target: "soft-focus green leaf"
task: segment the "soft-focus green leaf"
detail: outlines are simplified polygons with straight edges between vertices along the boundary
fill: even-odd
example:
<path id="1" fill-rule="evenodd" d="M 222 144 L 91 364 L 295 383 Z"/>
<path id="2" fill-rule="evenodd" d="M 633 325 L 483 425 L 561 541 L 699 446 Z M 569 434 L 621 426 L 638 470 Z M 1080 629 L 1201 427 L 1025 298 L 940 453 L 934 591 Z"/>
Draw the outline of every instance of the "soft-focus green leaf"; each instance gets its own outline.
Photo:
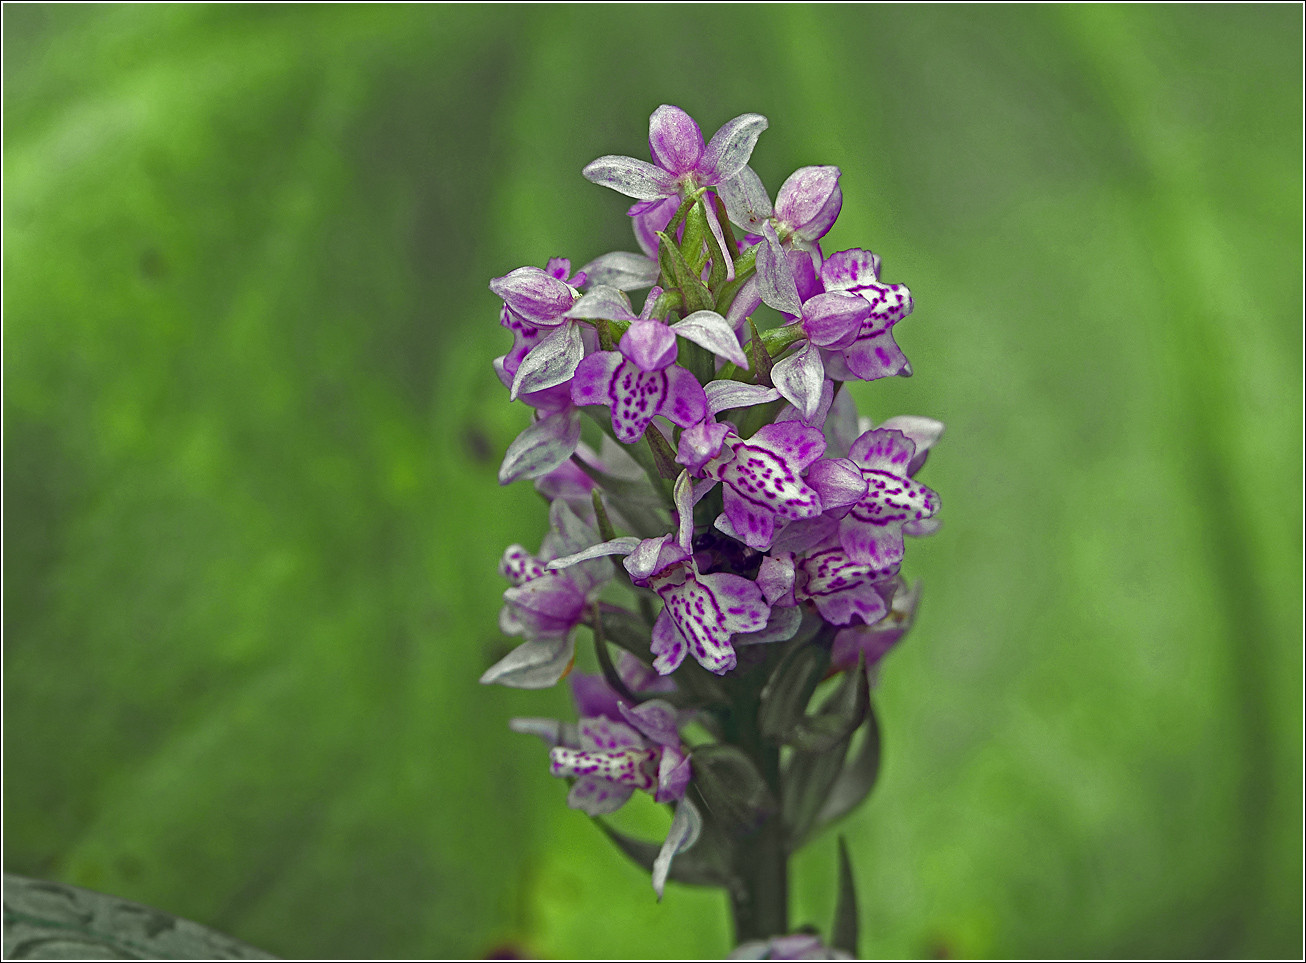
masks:
<path id="1" fill-rule="evenodd" d="M 841 835 L 838 840 L 838 853 L 839 863 L 837 895 L 830 941 L 831 947 L 847 952 L 854 959 L 858 958 L 859 928 L 859 915 L 854 874 L 845 839 Z"/>

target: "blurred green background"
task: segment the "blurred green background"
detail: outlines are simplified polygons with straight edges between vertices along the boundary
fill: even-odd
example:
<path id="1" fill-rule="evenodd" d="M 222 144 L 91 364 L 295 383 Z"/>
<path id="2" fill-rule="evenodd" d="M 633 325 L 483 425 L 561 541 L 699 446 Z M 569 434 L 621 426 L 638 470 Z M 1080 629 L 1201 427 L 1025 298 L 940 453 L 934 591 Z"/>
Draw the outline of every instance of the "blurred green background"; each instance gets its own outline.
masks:
<path id="1" fill-rule="evenodd" d="M 565 695 L 481 688 L 475 679 L 499 654 L 497 557 L 510 541 L 537 546 L 546 512 L 529 485 L 498 488 L 495 468 L 527 412 L 509 404 L 489 365 L 507 346 L 487 280 L 520 265 L 633 248 L 623 198 L 583 181 L 580 167 L 604 152 L 645 156 L 648 113 L 662 102 L 684 106 L 708 131 L 745 110 L 771 118 L 752 162 L 772 191 L 800 164 L 839 164 L 846 202 L 825 249 L 873 247 L 918 303 L 898 334 L 917 376 L 856 387 L 864 414 L 932 414 L 950 425 L 923 478 L 943 496 L 945 529 L 909 549 L 906 571 L 926 581 L 918 629 L 885 664 L 877 697 L 887 747 L 881 786 L 845 828 L 860 876 L 864 954 L 875 956 L 1295 956 L 1301 952 L 1301 69 L 1301 8 L 1271 7 L 51 7 L 4 6 L 4 868 L 144 901 L 289 956 L 723 956 L 728 930 L 723 896 L 673 885 L 659 907 L 647 881 L 564 801 L 537 742 L 507 732 L 508 716 L 565 713 Z M 834 837 L 825 835 L 795 862 L 795 923 L 829 924 L 835 879 Z"/>

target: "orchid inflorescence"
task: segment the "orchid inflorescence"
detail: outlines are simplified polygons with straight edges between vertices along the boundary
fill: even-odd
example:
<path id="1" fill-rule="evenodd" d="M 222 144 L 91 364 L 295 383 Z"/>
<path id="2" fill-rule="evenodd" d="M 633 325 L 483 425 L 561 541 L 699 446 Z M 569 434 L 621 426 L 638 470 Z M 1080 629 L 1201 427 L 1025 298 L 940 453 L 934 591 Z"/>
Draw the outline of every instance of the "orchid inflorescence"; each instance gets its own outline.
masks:
<path id="1" fill-rule="evenodd" d="M 637 199 L 629 212 L 641 253 L 606 253 L 573 274 L 567 258 L 517 269 L 490 282 L 514 345 L 494 366 L 511 397 L 533 408 L 532 424 L 509 446 L 498 477 L 502 485 L 528 478 L 550 503 L 550 531 L 536 555 L 515 544 L 504 553 L 502 630 L 525 639 L 481 679 L 519 688 L 548 688 L 568 676 L 579 722 L 516 718 L 511 727 L 545 739 L 553 775 L 571 780 L 567 804 L 597 817 L 613 813 L 639 789 L 674 807 L 670 831 L 662 845 L 625 836 L 600 823 L 622 851 L 649 869 L 659 899 L 668 878 L 726 888 L 740 944 L 760 954 L 855 953 L 855 901 L 841 895 L 832 951 L 811 934 L 788 936 L 787 857 L 815 832 L 861 803 L 876 779 L 880 740 L 868 690 L 878 662 L 912 625 L 920 592 L 900 575 L 905 536 L 927 536 L 937 528 L 938 495 L 915 479 L 944 426 L 930 418 L 900 415 L 876 425 L 859 416 L 845 382 L 912 374 L 892 330 L 914 307 L 906 286 L 882 282 L 880 257 L 857 248 L 825 255 L 820 245 L 843 206 L 837 166 L 803 167 L 784 181 L 774 203 L 748 162 L 767 119 L 747 113 L 726 123 L 708 142 L 685 111 L 664 104 L 649 120 L 652 164 L 625 156 L 602 156 L 583 169 L 586 179 Z M 572 673 L 578 628 L 591 630 L 601 674 Z M 764 304 L 781 314 L 784 323 L 760 331 L 752 315 Z M 628 293 L 648 289 L 638 313 Z M 824 701 L 808 708 L 826 679 Z M 582 415 L 594 422 L 583 441 Z"/>

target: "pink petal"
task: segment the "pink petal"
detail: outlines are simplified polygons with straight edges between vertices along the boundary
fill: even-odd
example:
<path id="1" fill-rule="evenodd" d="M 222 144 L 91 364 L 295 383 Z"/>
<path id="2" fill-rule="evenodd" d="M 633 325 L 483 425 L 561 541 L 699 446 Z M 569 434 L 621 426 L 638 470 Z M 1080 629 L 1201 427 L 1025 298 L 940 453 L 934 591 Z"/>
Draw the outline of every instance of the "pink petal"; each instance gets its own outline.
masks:
<path id="1" fill-rule="evenodd" d="M 706 397 L 702 387 L 692 373 L 683 367 L 674 365 L 655 374 L 644 375 L 645 378 L 662 377 L 665 388 L 655 412 L 682 427 L 689 427 L 706 419 Z"/>
<path id="2" fill-rule="evenodd" d="M 672 175 L 678 176 L 696 168 L 705 151 L 704 139 L 700 129 L 694 120 L 682 109 L 669 105 L 662 105 L 651 114 L 649 140 L 651 156 L 656 164 Z"/>
<path id="3" fill-rule="evenodd" d="M 775 208 L 777 220 L 807 240 L 816 240 L 825 235 L 836 220 L 842 204 L 842 194 L 838 183 L 841 173 L 837 166 L 809 166 L 795 171 L 783 184 L 777 196 Z"/>

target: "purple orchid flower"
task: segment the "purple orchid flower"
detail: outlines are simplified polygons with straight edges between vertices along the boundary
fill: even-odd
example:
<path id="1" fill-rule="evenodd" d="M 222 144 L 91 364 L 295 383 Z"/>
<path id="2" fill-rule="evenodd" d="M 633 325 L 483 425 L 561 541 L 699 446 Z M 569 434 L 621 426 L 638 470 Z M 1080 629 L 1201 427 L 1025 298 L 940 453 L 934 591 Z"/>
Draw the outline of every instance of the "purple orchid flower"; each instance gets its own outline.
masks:
<path id="1" fill-rule="evenodd" d="M 892 336 L 892 327 L 913 311 L 914 303 L 907 286 L 879 282 L 881 261 L 875 254 L 858 248 L 832 254 L 821 266 L 821 278 L 824 289 L 829 294 L 842 292 L 860 296 L 871 308 L 861 319 L 856 331 L 835 343 L 827 342 L 826 369 L 830 376 L 840 380 L 871 380 L 894 375 L 911 375 L 911 366 Z"/>
<path id="2" fill-rule="evenodd" d="M 604 155 L 586 166 L 582 172 L 586 179 L 643 201 L 652 201 L 675 196 L 683 196 L 699 188 L 719 185 L 736 176 L 746 166 L 758 138 L 768 125 L 767 119 L 759 114 L 742 114 L 723 125 L 706 146 L 700 128 L 686 112 L 676 106 L 662 105 L 650 116 L 649 142 L 653 165 L 628 156 Z"/>
<path id="3" fill-rule="evenodd" d="M 877 665 L 884 656 L 912 627 L 920 600 L 921 584 L 918 579 L 909 590 L 900 575 L 885 586 L 890 602 L 888 613 L 880 620 L 872 624 L 852 625 L 839 631 L 835 636 L 831 656 L 832 667 L 837 670 L 853 668 L 861 655 L 869 669 Z"/>
<path id="4" fill-rule="evenodd" d="M 687 472 L 682 472 L 673 487 L 679 530 L 657 538 L 642 540 L 631 537 L 616 538 L 548 564 L 558 570 L 603 555 L 626 555 L 624 565 L 634 584 L 652 589 L 665 603 L 652 629 L 653 668 L 663 675 L 672 673 L 683 661 L 687 652 L 712 673 L 723 674 L 734 668 L 738 661 L 730 637 L 764 630 L 769 621 L 770 609 L 756 583 L 744 577 L 728 573 L 701 574 L 692 549 L 694 488 Z"/>
<path id="5" fill-rule="evenodd" d="M 563 501 L 555 501 L 550 509 L 551 531 L 545 538 L 538 555 L 532 556 L 519 545 L 510 546 L 503 555 L 499 570 L 513 585 L 504 592 L 504 605 L 500 615 L 500 628 L 505 634 L 525 636 L 526 641 L 485 672 L 479 681 L 529 689 L 550 687 L 566 675 L 574 661 L 575 629 L 583 621 L 587 605 L 611 576 L 611 567 L 600 563 L 583 564 L 561 572 L 547 567 L 550 560 L 582 551 L 600 540 L 594 529 L 579 518 Z"/>
<path id="6" fill-rule="evenodd" d="M 685 720 L 669 703 L 654 698 L 632 707 L 621 701 L 601 677 L 583 676 L 572 684 L 573 698 L 582 719 L 573 725 L 546 719 L 514 719 L 509 723 L 513 731 L 540 736 L 550 747 L 550 770 L 554 776 L 574 779 L 567 800 L 569 806 L 595 816 L 610 814 L 625 804 L 636 790 L 648 792 L 660 803 L 676 803 L 676 812 L 666 839 L 653 865 L 652 885 L 660 901 L 674 856 L 692 847 L 702 827 L 701 815 L 684 794 L 692 775 L 692 765 L 678 731 Z M 639 681 L 639 672 L 632 669 L 619 670 L 628 687 Z M 671 680 L 657 680 L 666 686 Z"/>
<path id="7" fill-rule="evenodd" d="M 887 593 L 892 594 L 891 581 L 897 573 L 897 565 L 879 566 L 856 561 L 840 546 L 838 521 L 828 516 L 789 526 L 776 541 L 758 576 L 758 583 L 771 605 L 783 607 L 812 602 L 825 621 L 833 625 L 872 624 L 882 620 L 888 611 Z"/>
<path id="8" fill-rule="evenodd" d="M 770 547 L 778 520 L 795 521 L 819 516 L 823 509 L 820 496 L 801 476 L 823 454 L 826 442 L 820 430 L 794 421 L 765 425 L 746 441 L 735 436 L 725 440 L 721 456 L 703 466 L 705 476 L 723 483 L 723 511 L 715 523 L 718 529 L 757 550 L 764 551 Z"/>
<path id="9" fill-rule="evenodd" d="M 588 164 L 581 173 L 591 182 L 609 187 L 647 204 L 632 207 L 630 214 L 636 218 L 636 232 L 646 253 L 656 257 L 656 242 L 649 251 L 649 242 L 656 239 L 639 236 L 664 228 L 674 213 L 678 201 L 699 188 L 721 185 L 735 177 L 745 168 L 760 135 L 768 126 L 767 118 L 759 114 L 742 114 L 723 125 L 706 145 L 700 128 L 686 112 L 676 106 L 662 105 L 650 116 L 649 143 L 653 165 L 628 156 L 606 155 Z M 707 203 L 704 208 L 710 229 L 721 249 L 725 250 L 724 234 L 717 219 L 714 203 Z M 733 262 L 725 264 L 728 279 L 734 278 Z M 640 223 L 646 214 L 649 221 Z"/>
<path id="10" fill-rule="evenodd" d="M 514 349 L 495 363 L 502 379 L 505 373 L 511 374 L 510 399 L 538 393 L 568 381 L 580 361 L 593 346 L 585 343 L 581 328 L 567 315 L 580 296 L 577 286 L 587 280 L 583 271 L 569 281 L 565 279 L 571 263 L 566 259 L 553 258 L 545 269 L 524 266 L 491 281 L 490 289 L 505 301 L 500 323 L 514 332 Z"/>
<path id="11" fill-rule="evenodd" d="M 740 310 L 749 315 L 762 301 L 791 317 L 799 315 L 801 303 L 820 291 L 817 274 L 822 264 L 822 253 L 818 242 L 832 227 L 842 207 L 842 193 L 839 185 L 840 169 L 832 166 L 811 166 L 796 170 L 782 185 L 774 207 L 760 179 L 748 166 L 719 190 L 731 221 L 750 232 L 767 246 L 758 252 L 756 281 L 748 290 L 739 292 Z"/>
<path id="12" fill-rule="evenodd" d="M 658 320 L 637 318 L 621 338 L 618 351 L 599 351 L 584 359 L 577 368 L 572 383 L 572 399 L 575 405 L 605 404 L 609 406 L 613 430 L 618 440 L 628 444 L 638 442 L 655 415 L 662 415 L 674 423 L 687 428 L 704 419 L 706 411 L 706 399 L 702 387 L 690 371 L 674 363 L 677 353 L 676 331 Z"/>
<path id="13" fill-rule="evenodd" d="M 934 529 L 927 524 L 940 506 L 936 492 L 911 479 L 911 466 L 917 455 L 915 443 L 903 432 L 892 428 L 881 428 L 864 433 L 850 447 L 848 459 L 858 467 L 868 486 L 867 494 L 846 509 L 840 524 L 839 536 L 841 544 L 851 558 L 859 562 L 885 567 L 898 563 L 904 555 L 904 527 L 914 525 L 914 532 L 928 533 Z"/>

